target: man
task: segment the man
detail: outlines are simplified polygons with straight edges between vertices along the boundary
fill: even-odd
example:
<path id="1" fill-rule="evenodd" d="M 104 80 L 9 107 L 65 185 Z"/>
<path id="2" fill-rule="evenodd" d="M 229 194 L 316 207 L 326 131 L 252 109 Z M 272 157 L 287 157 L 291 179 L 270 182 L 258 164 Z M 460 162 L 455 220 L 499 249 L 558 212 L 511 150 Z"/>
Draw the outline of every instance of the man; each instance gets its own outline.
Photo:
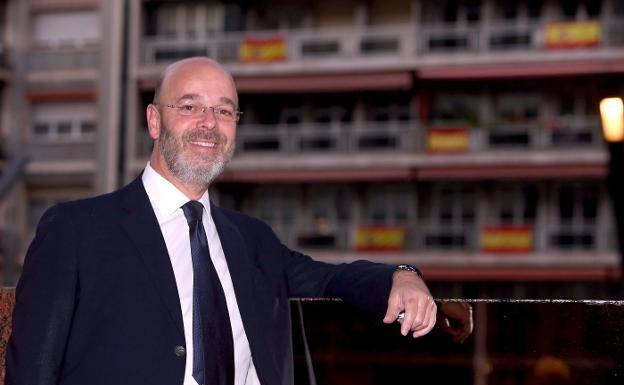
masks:
<path id="1" fill-rule="evenodd" d="M 207 58 L 187 58 L 166 68 L 146 112 L 149 132 L 155 143 L 151 158 L 142 175 L 123 189 L 100 197 L 57 205 L 44 214 L 25 260 L 23 273 L 17 288 L 13 330 L 7 357 L 7 385 L 98 385 L 143 384 L 276 385 L 293 383 L 289 333 L 288 297 L 330 296 L 343 298 L 346 302 L 385 315 L 383 322 L 393 323 L 402 311 L 401 334 L 424 335 L 435 325 L 436 306 L 418 272 L 408 267 L 388 266 L 362 261 L 336 266 L 317 262 L 282 245 L 267 226 L 256 219 L 209 204 L 207 188 L 233 155 L 239 105 L 233 79 L 219 64 Z"/>

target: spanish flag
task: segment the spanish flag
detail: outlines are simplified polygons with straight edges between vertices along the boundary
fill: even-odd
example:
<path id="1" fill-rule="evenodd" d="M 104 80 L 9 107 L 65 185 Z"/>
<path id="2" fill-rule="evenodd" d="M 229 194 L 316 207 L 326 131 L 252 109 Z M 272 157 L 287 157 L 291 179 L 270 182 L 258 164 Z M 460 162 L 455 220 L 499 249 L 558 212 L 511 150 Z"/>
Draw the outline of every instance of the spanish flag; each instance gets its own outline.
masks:
<path id="1" fill-rule="evenodd" d="M 357 251 L 397 251 L 403 249 L 405 242 L 405 229 L 401 227 L 389 226 L 371 226 L 369 227 L 361 227 L 357 229 L 354 245 Z"/>
<path id="2" fill-rule="evenodd" d="M 552 49 L 586 47 L 593 47 L 599 45 L 601 38 L 601 24 L 597 21 L 583 21 L 579 22 L 560 22 L 550 23 L 545 26 L 544 35 L 544 45 L 546 49 Z"/>
<path id="3" fill-rule="evenodd" d="M 243 41 L 240 47 L 240 60 L 247 63 L 254 62 L 273 62 L 286 60 L 287 54 L 287 48 L 285 38 L 281 36 L 276 36 L 268 38 L 262 38 L 246 37 Z"/>
<path id="4" fill-rule="evenodd" d="M 444 128 L 438 127 L 433 127 L 428 129 L 427 136 L 427 152 L 432 153 L 459 153 L 468 151 L 470 146 L 470 140 L 469 129 L 465 127 Z"/>
<path id="5" fill-rule="evenodd" d="M 530 252 L 533 248 L 533 228 L 530 226 L 500 226 L 498 227 L 485 227 L 482 231 L 481 237 L 482 245 L 483 252 L 502 253 L 519 253 Z"/>

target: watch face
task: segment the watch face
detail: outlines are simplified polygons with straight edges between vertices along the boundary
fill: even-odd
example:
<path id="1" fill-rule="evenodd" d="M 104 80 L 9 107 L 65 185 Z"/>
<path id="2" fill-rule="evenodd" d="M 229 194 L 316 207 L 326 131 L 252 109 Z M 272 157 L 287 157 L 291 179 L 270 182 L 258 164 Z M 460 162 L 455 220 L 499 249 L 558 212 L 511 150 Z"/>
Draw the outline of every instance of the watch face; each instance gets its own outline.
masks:
<path id="1" fill-rule="evenodd" d="M 420 270 L 413 266 L 409 265 L 402 264 L 397 266 L 396 270 L 401 270 L 408 271 L 412 272 L 416 274 L 420 277 L 422 278 L 422 274 L 420 271 Z"/>

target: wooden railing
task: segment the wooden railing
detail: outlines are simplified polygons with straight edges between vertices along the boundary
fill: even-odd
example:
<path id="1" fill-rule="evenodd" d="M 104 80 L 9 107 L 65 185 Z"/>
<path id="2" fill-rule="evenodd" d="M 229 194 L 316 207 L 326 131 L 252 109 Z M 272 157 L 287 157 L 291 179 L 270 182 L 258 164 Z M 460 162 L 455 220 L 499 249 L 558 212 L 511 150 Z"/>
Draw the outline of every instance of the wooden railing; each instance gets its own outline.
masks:
<path id="1" fill-rule="evenodd" d="M 15 302 L 15 289 L 12 287 L 2 287 L 0 290 L 0 384 L 4 385 L 5 381 L 5 358 L 8 341 L 11 333 L 12 323 L 12 313 Z"/>

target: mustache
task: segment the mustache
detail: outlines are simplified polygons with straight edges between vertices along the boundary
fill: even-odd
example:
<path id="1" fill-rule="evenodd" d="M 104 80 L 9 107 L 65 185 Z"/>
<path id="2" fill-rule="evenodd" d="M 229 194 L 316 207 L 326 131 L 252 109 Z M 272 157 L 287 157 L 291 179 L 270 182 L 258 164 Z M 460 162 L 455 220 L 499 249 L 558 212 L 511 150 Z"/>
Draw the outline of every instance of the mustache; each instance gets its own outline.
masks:
<path id="1" fill-rule="evenodd" d="M 219 132 L 202 130 L 193 130 L 183 134 L 182 138 L 184 142 L 198 141 L 210 141 L 214 142 L 218 144 L 227 142 L 227 137 Z"/>

